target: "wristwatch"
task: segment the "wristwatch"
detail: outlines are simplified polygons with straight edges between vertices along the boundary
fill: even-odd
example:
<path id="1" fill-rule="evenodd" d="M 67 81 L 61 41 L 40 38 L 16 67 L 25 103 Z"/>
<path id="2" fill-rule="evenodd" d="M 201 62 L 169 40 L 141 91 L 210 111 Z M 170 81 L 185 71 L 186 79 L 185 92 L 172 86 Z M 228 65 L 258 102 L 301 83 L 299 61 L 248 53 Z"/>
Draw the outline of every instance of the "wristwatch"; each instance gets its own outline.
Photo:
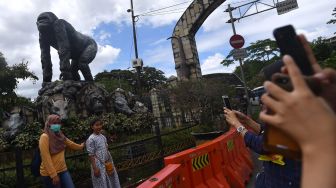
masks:
<path id="1" fill-rule="evenodd" d="M 241 125 L 236 129 L 238 133 L 242 133 L 246 128 L 243 126 Z"/>

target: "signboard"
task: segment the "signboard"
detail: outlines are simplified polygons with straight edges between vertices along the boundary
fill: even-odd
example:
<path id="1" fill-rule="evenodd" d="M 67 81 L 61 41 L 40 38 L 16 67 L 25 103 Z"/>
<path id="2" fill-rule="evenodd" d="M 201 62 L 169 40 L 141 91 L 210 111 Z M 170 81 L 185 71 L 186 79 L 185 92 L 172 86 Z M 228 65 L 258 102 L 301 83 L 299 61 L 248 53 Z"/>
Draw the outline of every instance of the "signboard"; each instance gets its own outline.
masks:
<path id="1" fill-rule="evenodd" d="M 233 52 L 233 58 L 236 60 L 242 59 L 248 56 L 246 49 L 242 48 L 243 49 L 234 49 Z"/>
<path id="2" fill-rule="evenodd" d="M 242 47 L 243 47 L 244 43 L 245 42 L 243 37 L 241 35 L 235 34 L 237 35 L 233 35 L 230 39 L 230 44 L 233 48 L 238 49 Z"/>
<path id="3" fill-rule="evenodd" d="M 280 15 L 291 11 L 298 8 L 298 5 L 297 0 L 287 0 L 280 2 L 276 3 L 276 6 L 278 15 Z"/>

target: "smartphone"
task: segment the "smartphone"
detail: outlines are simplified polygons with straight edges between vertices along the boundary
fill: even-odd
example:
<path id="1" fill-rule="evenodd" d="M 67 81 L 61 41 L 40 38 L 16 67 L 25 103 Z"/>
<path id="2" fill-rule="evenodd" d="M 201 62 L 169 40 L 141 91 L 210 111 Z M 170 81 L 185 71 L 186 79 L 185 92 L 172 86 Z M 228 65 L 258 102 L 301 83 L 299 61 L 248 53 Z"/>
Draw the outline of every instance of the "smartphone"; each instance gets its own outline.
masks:
<path id="1" fill-rule="evenodd" d="M 229 97 L 227 95 L 223 95 L 225 96 L 222 96 L 224 107 L 228 108 L 228 109 L 232 110 L 232 108 L 230 104 Z"/>
<path id="2" fill-rule="evenodd" d="M 281 55 L 289 55 L 293 58 L 300 69 L 303 75 L 313 75 L 314 72 L 310 63 L 307 55 L 304 48 L 296 34 L 294 27 L 292 25 L 289 25 L 278 28 L 276 28 L 273 32 L 273 34 L 276 40 L 276 42 L 280 50 Z"/>
<path id="3" fill-rule="evenodd" d="M 290 55 L 298 66 L 302 73 L 304 75 L 308 76 L 313 75 L 313 70 L 306 53 L 304 48 L 296 34 L 296 33 L 292 25 L 287 25 L 287 26 L 276 28 L 273 32 L 277 44 L 280 49 L 281 55 Z M 301 158 L 301 152 L 299 147 L 297 143 L 291 136 L 280 130 L 272 126 L 265 125 L 265 136 L 264 143 L 265 149 L 271 153 L 281 154 L 287 157 L 297 159 Z M 272 75 L 272 81 L 284 89 L 290 91 L 293 89 L 292 85 L 288 76 L 276 74 Z M 308 87 L 313 88 L 318 87 L 314 85 L 320 85 L 314 83 Z M 273 113 L 269 110 L 267 110 L 268 115 Z"/>

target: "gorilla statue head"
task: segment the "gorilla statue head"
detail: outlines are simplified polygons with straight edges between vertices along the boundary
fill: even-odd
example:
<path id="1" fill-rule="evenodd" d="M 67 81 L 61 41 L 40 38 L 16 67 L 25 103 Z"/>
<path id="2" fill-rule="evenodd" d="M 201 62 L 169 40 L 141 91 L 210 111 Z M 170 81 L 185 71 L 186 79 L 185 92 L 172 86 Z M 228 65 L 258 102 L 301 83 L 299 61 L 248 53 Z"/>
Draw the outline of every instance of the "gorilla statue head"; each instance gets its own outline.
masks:
<path id="1" fill-rule="evenodd" d="M 50 12 L 44 12 L 42 13 L 38 16 L 36 24 L 37 24 L 37 29 L 38 27 L 39 32 L 44 32 L 49 30 L 52 29 L 52 25 L 58 18 L 54 13 Z"/>

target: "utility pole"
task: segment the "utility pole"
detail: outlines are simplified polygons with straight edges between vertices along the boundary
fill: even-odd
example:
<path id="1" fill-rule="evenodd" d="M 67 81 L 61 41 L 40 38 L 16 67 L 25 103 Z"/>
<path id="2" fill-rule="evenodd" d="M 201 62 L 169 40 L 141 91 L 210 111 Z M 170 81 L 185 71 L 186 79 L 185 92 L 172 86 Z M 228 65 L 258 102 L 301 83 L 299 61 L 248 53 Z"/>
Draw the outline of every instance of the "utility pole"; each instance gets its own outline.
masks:
<path id="1" fill-rule="evenodd" d="M 139 16 L 134 16 L 133 1 L 134 0 L 130 0 L 131 8 L 132 9 L 128 9 L 127 12 L 131 12 L 132 23 L 133 31 L 134 48 L 135 52 L 135 58 L 138 59 L 138 55 L 137 40 L 136 34 L 135 21 L 136 23 L 135 18 Z M 143 67 L 139 66 L 137 68 L 136 66 L 137 78 L 137 93 L 140 94 L 141 86 L 141 78 L 140 80 L 141 68 Z"/>
<path id="2" fill-rule="evenodd" d="M 250 105 L 248 92 L 245 78 L 242 65 L 243 65 L 243 62 L 241 58 L 239 58 L 239 62 L 240 66 L 241 76 L 243 81 L 246 98 L 247 108 L 247 114 L 252 115 L 251 112 L 251 110 Z M 228 9 L 230 17 L 230 21 L 232 26 L 234 36 L 235 34 L 236 36 L 236 30 L 234 25 L 234 21 L 235 21 L 232 15 L 232 10 L 230 4 L 228 4 Z"/>

